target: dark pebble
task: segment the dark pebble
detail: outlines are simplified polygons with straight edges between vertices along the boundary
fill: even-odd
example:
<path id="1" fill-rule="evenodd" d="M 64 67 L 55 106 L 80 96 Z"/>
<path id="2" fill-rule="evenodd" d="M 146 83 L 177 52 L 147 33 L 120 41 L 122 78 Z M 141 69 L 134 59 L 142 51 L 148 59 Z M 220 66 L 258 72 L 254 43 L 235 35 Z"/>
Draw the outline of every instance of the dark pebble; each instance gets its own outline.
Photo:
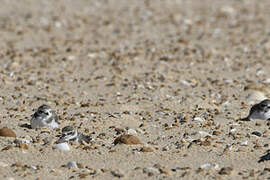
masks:
<path id="1" fill-rule="evenodd" d="M 259 137 L 263 136 L 262 135 L 260 132 L 256 131 L 252 132 L 251 134 L 255 135 Z"/>

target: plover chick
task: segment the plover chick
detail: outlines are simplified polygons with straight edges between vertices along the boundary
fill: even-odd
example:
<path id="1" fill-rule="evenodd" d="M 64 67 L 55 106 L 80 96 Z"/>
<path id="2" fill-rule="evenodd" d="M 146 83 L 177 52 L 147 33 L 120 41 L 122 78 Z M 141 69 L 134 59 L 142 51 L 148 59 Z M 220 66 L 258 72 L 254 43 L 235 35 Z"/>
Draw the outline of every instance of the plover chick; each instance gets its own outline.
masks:
<path id="1" fill-rule="evenodd" d="M 35 129 L 43 127 L 47 127 L 52 129 L 54 128 L 58 128 L 58 117 L 55 112 L 55 111 L 52 110 L 50 106 L 46 105 L 41 105 L 33 115 L 32 114 L 32 119 L 30 121 L 32 130 L 33 129 Z"/>
<path id="2" fill-rule="evenodd" d="M 268 99 L 266 99 L 264 100 L 259 103 L 252 106 L 250 110 L 249 115 L 245 118 L 241 120 L 245 121 L 249 121 L 253 119 L 270 120 L 270 100 Z"/>
<path id="3" fill-rule="evenodd" d="M 78 131 L 76 127 L 70 126 L 64 126 L 66 127 L 62 128 L 62 132 L 61 136 L 57 142 L 58 143 L 66 142 L 71 141 L 73 141 L 79 143 L 85 142 L 88 143 L 91 141 L 91 137 L 89 136 L 87 136 L 79 132 Z"/>

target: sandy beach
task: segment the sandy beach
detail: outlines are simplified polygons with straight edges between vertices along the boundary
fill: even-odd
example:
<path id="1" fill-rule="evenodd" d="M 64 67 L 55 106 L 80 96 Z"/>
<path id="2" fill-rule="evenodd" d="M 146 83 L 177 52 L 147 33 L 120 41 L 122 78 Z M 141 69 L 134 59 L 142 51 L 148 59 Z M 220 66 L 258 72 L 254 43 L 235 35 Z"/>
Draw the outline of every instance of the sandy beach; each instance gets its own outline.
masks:
<path id="1" fill-rule="evenodd" d="M 269 132 L 270 122 L 261 120 L 243 121 L 238 120 L 247 116 L 252 105 L 270 96 L 270 10 L 270 0 L 206 0 L 202 1 L 192 0 L 101 0 L 97 1 L 91 0 L 48 0 L 44 1 L 30 0 L 11 1 L 3 0 L 0 7 L 0 129 L 6 127 L 15 133 L 16 137 L 0 137 L 0 179 L 7 180 L 25 179 L 30 180 L 87 179 L 195 179 L 270 179 L 270 161 L 258 162 L 262 156 L 268 154 L 270 138 Z M 42 103 L 52 107 L 59 117 L 60 127 L 56 129 L 41 128 L 36 130 L 29 128 L 31 116 Z M 55 143 L 61 135 L 61 129 L 68 125 L 77 127 L 79 131 L 92 138 L 90 143 L 69 143 L 70 151 L 55 149 Z M 118 140 L 122 136 L 132 136 L 134 140 Z M 67 167 L 68 162 L 75 162 L 77 167 Z"/>

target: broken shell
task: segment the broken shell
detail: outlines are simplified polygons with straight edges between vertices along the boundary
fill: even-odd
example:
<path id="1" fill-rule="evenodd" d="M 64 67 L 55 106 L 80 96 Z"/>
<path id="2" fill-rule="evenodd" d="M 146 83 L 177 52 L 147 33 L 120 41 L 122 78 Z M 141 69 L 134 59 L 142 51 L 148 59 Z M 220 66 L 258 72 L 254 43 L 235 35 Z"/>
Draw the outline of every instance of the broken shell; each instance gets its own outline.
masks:
<path id="1" fill-rule="evenodd" d="M 70 149 L 70 148 L 67 142 L 63 142 L 65 143 L 60 143 L 55 145 L 54 149 L 57 149 L 65 151 L 69 151 Z"/>
<path id="2" fill-rule="evenodd" d="M 69 168 L 78 168 L 77 163 L 73 161 L 71 161 L 67 163 L 66 167 Z"/>

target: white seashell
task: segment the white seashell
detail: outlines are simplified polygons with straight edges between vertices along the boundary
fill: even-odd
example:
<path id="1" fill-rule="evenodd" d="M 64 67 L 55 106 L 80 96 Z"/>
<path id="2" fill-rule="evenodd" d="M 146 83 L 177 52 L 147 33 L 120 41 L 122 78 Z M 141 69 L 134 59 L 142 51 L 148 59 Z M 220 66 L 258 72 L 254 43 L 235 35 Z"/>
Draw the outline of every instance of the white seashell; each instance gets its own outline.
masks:
<path id="1" fill-rule="evenodd" d="M 77 163 L 73 161 L 71 161 L 67 163 L 66 167 L 69 168 L 78 168 Z"/>
<path id="2" fill-rule="evenodd" d="M 265 74 L 266 73 L 262 70 L 258 70 L 256 73 L 257 76 Z"/>
<path id="3" fill-rule="evenodd" d="M 150 167 L 146 168 L 143 168 L 143 172 L 145 173 L 158 174 L 159 172 L 160 171 L 156 168 Z"/>
<path id="4" fill-rule="evenodd" d="M 9 165 L 5 163 L 3 163 L 5 162 L 0 162 L 0 167 L 7 167 Z"/>
<path id="5" fill-rule="evenodd" d="M 199 167 L 202 169 L 206 169 L 211 167 L 211 164 L 209 163 L 205 164 L 203 164 Z"/>
<path id="6" fill-rule="evenodd" d="M 69 151 L 70 149 L 70 148 L 67 142 L 62 143 L 56 144 L 54 148 L 57 149 L 65 151 Z"/>
<path id="7" fill-rule="evenodd" d="M 239 126 L 241 124 L 234 122 L 233 121 L 232 126 Z"/>
<path id="8" fill-rule="evenodd" d="M 264 83 L 270 83 L 270 78 L 266 78 L 268 79 L 264 80 Z"/>
<path id="9" fill-rule="evenodd" d="M 203 118 L 199 117 L 195 117 L 194 120 L 195 121 L 203 122 L 205 120 Z"/>
<path id="10" fill-rule="evenodd" d="M 37 170 L 37 167 L 32 165 L 30 165 L 30 169 L 31 168 L 35 170 Z"/>
<path id="11" fill-rule="evenodd" d="M 244 141 L 243 143 L 242 141 L 240 145 L 243 146 L 247 146 L 248 145 L 248 141 Z"/>
<path id="12" fill-rule="evenodd" d="M 204 131 L 198 131 L 199 134 L 205 137 L 205 136 L 209 136 L 212 137 L 212 135 Z"/>
<path id="13" fill-rule="evenodd" d="M 187 86 L 191 86 L 192 84 L 185 80 L 181 80 L 181 82 L 182 84 Z"/>
<path id="14" fill-rule="evenodd" d="M 5 180 L 15 180 L 15 178 L 11 177 L 9 177 Z"/>
<path id="15" fill-rule="evenodd" d="M 132 129 L 128 129 L 127 133 L 131 135 L 136 135 L 137 134 L 136 130 Z"/>
<path id="16" fill-rule="evenodd" d="M 227 106 L 230 105 L 230 100 L 229 102 L 228 100 L 224 102 L 223 105 Z"/>
<path id="17" fill-rule="evenodd" d="M 206 163 L 208 164 L 203 164 L 199 167 L 202 169 L 208 169 L 212 168 L 217 169 L 219 168 L 219 165 L 215 163 Z"/>
<path id="18" fill-rule="evenodd" d="M 238 130 L 236 129 L 231 129 L 230 132 L 232 133 L 234 133 Z"/>
<path id="19" fill-rule="evenodd" d="M 91 58 L 94 58 L 98 55 L 95 53 L 88 53 L 87 56 Z"/>

